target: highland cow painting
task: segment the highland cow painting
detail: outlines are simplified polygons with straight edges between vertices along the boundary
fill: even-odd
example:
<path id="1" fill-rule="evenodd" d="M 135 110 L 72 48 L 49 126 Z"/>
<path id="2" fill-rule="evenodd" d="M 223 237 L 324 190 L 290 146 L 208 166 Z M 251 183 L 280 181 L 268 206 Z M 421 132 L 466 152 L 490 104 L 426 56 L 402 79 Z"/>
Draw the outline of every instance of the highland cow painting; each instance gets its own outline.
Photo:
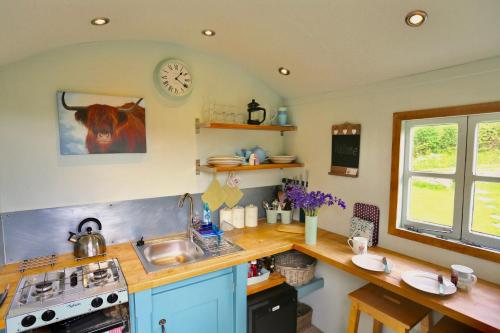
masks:
<path id="1" fill-rule="evenodd" d="M 145 105 L 142 98 L 128 97 L 120 97 L 74 93 L 59 91 L 57 95 L 57 104 L 59 119 L 60 145 L 61 155 L 103 154 L 124 153 L 146 153 Z"/>

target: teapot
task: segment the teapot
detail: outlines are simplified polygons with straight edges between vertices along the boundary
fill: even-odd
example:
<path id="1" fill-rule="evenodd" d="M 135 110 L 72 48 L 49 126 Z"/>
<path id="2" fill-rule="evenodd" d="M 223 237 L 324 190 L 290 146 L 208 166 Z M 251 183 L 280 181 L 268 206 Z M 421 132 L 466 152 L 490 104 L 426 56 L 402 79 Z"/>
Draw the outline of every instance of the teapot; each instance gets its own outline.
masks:
<path id="1" fill-rule="evenodd" d="M 102 234 L 96 231 L 93 231 L 92 227 L 88 226 L 85 230 L 85 232 L 81 232 L 84 225 L 90 222 L 94 222 L 98 227 L 98 231 L 102 230 L 102 224 L 98 219 L 94 218 L 86 218 L 79 223 L 78 230 L 78 234 L 69 231 L 70 236 L 67 241 L 74 243 L 74 256 L 78 259 L 80 259 L 97 256 L 104 255 L 106 254 L 106 243 L 104 238 Z"/>

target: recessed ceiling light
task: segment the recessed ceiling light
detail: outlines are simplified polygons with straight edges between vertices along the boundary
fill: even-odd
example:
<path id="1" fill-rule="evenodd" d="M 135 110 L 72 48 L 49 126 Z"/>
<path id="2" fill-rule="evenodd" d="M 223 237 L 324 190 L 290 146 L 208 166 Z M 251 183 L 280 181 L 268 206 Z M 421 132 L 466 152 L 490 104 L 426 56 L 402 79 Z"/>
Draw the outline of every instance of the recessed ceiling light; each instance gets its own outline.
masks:
<path id="1" fill-rule="evenodd" d="M 426 20 L 427 18 L 427 14 L 425 11 L 419 10 L 414 10 L 406 15 L 405 21 L 408 26 L 413 27 L 418 27 L 422 25 Z"/>
<path id="2" fill-rule="evenodd" d="M 280 74 L 285 75 L 290 75 L 290 70 L 286 68 L 282 67 L 280 67 L 278 71 L 279 71 Z"/>
<path id="3" fill-rule="evenodd" d="M 211 37 L 216 35 L 216 32 L 213 30 L 209 29 L 205 29 L 201 31 L 204 36 Z"/>
<path id="4" fill-rule="evenodd" d="M 91 20 L 91 24 L 94 25 L 100 26 L 108 24 L 110 21 L 110 19 L 106 17 L 99 17 Z"/>

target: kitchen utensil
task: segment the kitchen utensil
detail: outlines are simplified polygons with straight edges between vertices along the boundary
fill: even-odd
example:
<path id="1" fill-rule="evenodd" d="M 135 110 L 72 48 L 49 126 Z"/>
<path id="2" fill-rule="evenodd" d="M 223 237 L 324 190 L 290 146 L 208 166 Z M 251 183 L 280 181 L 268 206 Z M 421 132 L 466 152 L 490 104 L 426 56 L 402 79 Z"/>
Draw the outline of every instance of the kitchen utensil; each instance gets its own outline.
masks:
<path id="1" fill-rule="evenodd" d="M 263 208 L 266 210 L 270 210 L 272 209 L 269 203 L 265 200 L 263 200 L 262 203 Z"/>
<path id="2" fill-rule="evenodd" d="M 368 247 L 371 247 L 373 244 L 374 227 L 374 223 L 370 221 L 366 220 L 353 216 L 351 219 L 349 234 L 350 237 L 364 237 L 368 239 Z"/>
<path id="3" fill-rule="evenodd" d="M 102 229 L 102 224 L 98 219 L 90 217 L 92 218 L 87 218 L 81 221 L 78 227 L 78 234 L 72 233 L 74 232 L 69 232 L 70 236 L 67 241 L 74 243 L 74 256 L 79 259 L 97 256 L 106 254 L 106 242 L 103 236 L 98 232 L 93 231 L 92 227 L 88 226 L 85 230 L 85 232 L 82 231 L 83 226 L 88 223 L 96 223 L 100 232 Z"/>
<path id="4" fill-rule="evenodd" d="M 352 257 L 351 260 L 355 265 L 364 269 L 372 271 L 380 272 L 384 272 L 385 270 L 385 266 L 383 262 L 384 257 L 378 255 L 370 254 L 359 254 Z M 392 263 L 388 263 L 391 267 L 392 267 Z"/>
<path id="5" fill-rule="evenodd" d="M 244 228 L 245 224 L 245 211 L 244 207 L 237 206 L 232 209 L 233 215 L 233 223 L 232 223 L 235 228 Z"/>
<path id="6" fill-rule="evenodd" d="M 282 209 L 284 209 L 286 196 L 286 193 L 282 191 L 279 191 L 278 194 L 279 207 Z"/>
<path id="7" fill-rule="evenodd" d="M 245 226 L 248 227 L 257 227 L 258 223 L 258 210 L 257 206 L 253 205 L 250 204 L 245 207 Z"/>
<path id="8" fill-rule="evenodd" d="M 260 104 L 256 102 L 255 99 L 251 99 L 253 100 L 248 104 L 248 110 L 247 108 L 248 113 L 248 117 L 247 124 L 254 125 L 259 125 L 263 123 L 265 121 L 266 117 L 266 109 L 258 105 Z M 263 112 L 263 115 L 261 119 L 255 119 L 254 115 L 257 116 L 259 112 Z"/>
<path id="9" fill-rule="evenodd" d="M 356 254 L 366 254 L 367 252 L 368 239 L 364 237 L 352 237 L 347 240 L 348 245 L 351 247 L 352 251 Z"/>
<path id="10" fill-rule="evenodd" d="M 438 277 L 438 287 L 439 293 L 440 295 L 444 295 L 444 288 L 443 279 L 443 275 L 439 274 Z"/>
<path id="11" fill-rule="evenodd" d="M 266 210 L 267 223 L 270 224 L 275 224 L 277 221 L 277 217 L 278 213 L 277 210 L 273 210 L 275 209 L 271 210 Z"/>
<path id="12" fill-rule="evenodd" d="M 282 126 L 286 125 L 287 123 L 287 116 L 288 118 L 287 111 L 287 107 L 283 106 L 282 106 L 278 108 L 278 124 Z"/>
<path id="13" fill-rule="evenodd" d="M 380 210 L 377 206 L 369 204 L 363 203 L 355 203 L 353 210 L 354 211 L 353 216 L 364 220 L 372 222 L 373 224 L 372 246 L 376 246 L 378 244 L 379 226 L 380 214 Z"/>
<path id="14" fill-rule="evenodd" d="M 281 219 L 281 223 L 284 224 L 290 224 L 291 222 L 291 210 L 286 211 L 284 210 L 279 210 L 278 212 L 280 215 Z"/>
<path id="15" fill-rule="evenodd" d="M 433 294 L 439 295 L 439 287 L 437 282 L 438 275 L 433 273 L 420 271 L 407 271 L 403 272 L 401 276 L 403 281 L 412 287 L 425 292 Z M 448 279 L 443 278 L 443 282 L 444 288 L 443 295 L 449 295 L 454 294 L 457 290 L 456 286 Z"/>
<path id="16" fill-rule="evenodd" d="M 6 299 L 9 291 L 10 285 L 11 284 L 7 284 L 7 285 L 3 293 L 1 294 L 0 295 L 0 307 L 2 306 Z"/>
<path id="17" fill-rule="evenodd" d="M 384 256 L 382 259 L 382 261 L 384 265 L 384 272 L 388 274 L 389 274 L 391 270 L 391 266 L 390 268 L 387 258 Z"/>
<path id="18" fill-rule="evenodd" d="M 459 289 L 467 291 L 467 292 L 471 290 L 473 285 L 477 282 L 477 276 L 472 273 L 474 273 L 473 269 L 470 268 L 466 266 L 455 264 L 451 265 L 452 271 L 452 275 L 456 275 L 457 279 L 456 280 L 456 285 Z"/>
<path id="19" fill-rule="evenodd" d="M 292 163 L 296 158 L 296 156 L 292 155 L 276 155 L 274 156 L 270 156 L 269 158 L 271 161 L 272 162 L 276 164 L 285 164 Z"/>

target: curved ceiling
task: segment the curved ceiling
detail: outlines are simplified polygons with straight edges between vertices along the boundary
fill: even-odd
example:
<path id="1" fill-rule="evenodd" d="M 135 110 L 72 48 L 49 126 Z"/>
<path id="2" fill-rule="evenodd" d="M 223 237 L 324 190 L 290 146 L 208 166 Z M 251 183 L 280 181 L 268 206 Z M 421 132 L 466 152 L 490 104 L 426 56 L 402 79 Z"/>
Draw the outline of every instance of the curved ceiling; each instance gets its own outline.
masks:
<path id="1" fill-rule="evenodd" d="M 84 42 L 111 40 L 152 40 L 179 43 L 195 49 L 223 56 L 253 72 L 285 97 L 301 97 L 413 74 L 500 55 L 500 0 L 494 0 L 386 0 L 382 1 L 364 0 L 256 0 L 250 1 L 212 0 L 1 0 L 0 5 L 0 66 L 57 47 Z M 429 15 L 428 21 L 420 28 L 410 28 L 404 24 L 404 16 L 413 9 L 425 9 Z M 90 19 L 99 16 L 111 17 L 111 24 L 102 27 L 90 26 Z M 216 37 L 206 38 L 199 32 L 205 28 L 215 29 Z M 293 72 L 289 77 L 278 74 L 278 66 L 285 66 Z"/>

